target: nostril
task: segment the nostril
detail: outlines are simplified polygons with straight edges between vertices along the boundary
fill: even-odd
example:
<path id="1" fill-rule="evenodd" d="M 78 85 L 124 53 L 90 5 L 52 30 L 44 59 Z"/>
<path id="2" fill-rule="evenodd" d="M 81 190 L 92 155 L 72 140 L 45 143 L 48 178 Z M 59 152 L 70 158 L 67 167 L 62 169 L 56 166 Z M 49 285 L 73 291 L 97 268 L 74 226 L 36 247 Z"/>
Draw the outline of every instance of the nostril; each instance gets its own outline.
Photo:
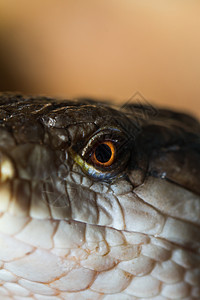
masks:
<path id="1" fill-rule="evenodd" d="M 4 154 L 0 153 L 0 183 L 2 183 L 8 180 L 13 178 L 15 175 L 15 169 L 13 164 L 10 158 Z"/>

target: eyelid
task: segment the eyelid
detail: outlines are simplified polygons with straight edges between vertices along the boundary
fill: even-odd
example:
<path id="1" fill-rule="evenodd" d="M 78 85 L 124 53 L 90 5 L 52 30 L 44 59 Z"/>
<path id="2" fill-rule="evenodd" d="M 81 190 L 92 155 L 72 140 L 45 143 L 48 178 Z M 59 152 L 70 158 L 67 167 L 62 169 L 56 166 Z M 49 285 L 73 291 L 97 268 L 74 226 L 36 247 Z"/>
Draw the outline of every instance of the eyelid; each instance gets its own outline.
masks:
<path id="1" fill-rule="evenodd" d="M 82 168 L 84 172 L 87 172 L 87 174 L 100 180 L 106 180 L 110 179 L 111 175 L 112 174 L 105 172 L 107 173 L 102 172 L 102 171 L 97 169 L 90 164 L 89 164 L 78 154 L 72 149 L 69 150 L 70 154 L 75 162 Z"/>
<path id="2" fill-rule="evenodd" d="M 120 129 L 116 128 L 109 128 L 105 127 L 105 128 L 100 129 L 96 132 L 95 133 L 89 140 L 88 142 L 83 149 L 81 153 L 81 156 L 84 157 L 88 149 L 95 143 L 97 138 L 101 139 L 101 138 L 107 134 L 108 135 L 110 135 L 112 131 L 112 134 L 122 135 L 122 133 Z"/>

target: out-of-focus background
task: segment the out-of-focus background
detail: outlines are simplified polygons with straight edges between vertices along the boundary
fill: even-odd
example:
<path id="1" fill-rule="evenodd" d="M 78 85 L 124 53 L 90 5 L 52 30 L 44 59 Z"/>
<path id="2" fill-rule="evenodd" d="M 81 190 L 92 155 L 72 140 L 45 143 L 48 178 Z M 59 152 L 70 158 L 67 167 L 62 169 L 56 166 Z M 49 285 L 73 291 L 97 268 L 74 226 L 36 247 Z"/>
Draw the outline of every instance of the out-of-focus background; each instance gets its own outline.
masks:
<path id="1" fill-rule="evenodd" d="M 0 0 L 0 91 L 15 90 L 30 94 L 43 94 L 62 97 L 76 97 L 85 96 L 104 99 L 111 99 L 124 103 L 138 91 L 148 101 L 154 104 L 181 109 L 200 116 L 200 0 L 152 0 L 148 1 L 140 0 L 11 0 Z M 136 101 L 142 96 L 137 94 Z"/>

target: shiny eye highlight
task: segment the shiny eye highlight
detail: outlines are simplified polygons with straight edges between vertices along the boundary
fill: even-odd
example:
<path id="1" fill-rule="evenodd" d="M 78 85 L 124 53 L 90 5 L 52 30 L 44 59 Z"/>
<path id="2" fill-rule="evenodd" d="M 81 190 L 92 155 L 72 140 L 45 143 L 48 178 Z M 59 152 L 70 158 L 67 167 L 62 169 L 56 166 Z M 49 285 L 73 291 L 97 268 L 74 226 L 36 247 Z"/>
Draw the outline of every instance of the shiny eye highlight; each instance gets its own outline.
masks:
<path id="1" fill-rule="evenodd" d="M 111 166 L 114 161 L 115 157 L 115 151 L 116 153 L 115 147 L 112 141 L 106 141 L 101 143 L 95 148 L 95 150 L 91 158 L 94 164 L 95 164 L 99 165 L 103 167 L 104 166 L 106 167 Z"/>

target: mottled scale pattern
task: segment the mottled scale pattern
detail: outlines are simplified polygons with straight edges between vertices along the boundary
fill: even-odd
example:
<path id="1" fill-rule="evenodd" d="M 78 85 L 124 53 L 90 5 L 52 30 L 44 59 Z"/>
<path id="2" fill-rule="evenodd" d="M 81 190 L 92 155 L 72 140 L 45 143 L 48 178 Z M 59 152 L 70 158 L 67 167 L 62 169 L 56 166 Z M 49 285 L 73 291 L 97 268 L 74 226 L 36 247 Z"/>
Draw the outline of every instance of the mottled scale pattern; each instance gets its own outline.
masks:
<path id="1" fill-rule="evenodd" d="M 156 110 L 152 107 L 129 104 L 121 108 L 86 99 L 72 101 L 7 94 L 1 94 L 0 99 L 0 281 L 0 300 L 94 300 L 200 300 L 200 190 L 199 186 L 200 174 L 200 124 L 194 119 L 186 115 L 163 110 Z M 132 141 L 124 150 L 130 156 L 121 156 L 113 169 L 101 170 L 95 167 L 104 177 L 95 177 L 97 173 L 87 171 L 73 156 L 71 149 L 81 157 L 81 151 L 85 144 L 98 132 L 106 129 L 112 137 L 114 129 L 120 129 Z"/>

